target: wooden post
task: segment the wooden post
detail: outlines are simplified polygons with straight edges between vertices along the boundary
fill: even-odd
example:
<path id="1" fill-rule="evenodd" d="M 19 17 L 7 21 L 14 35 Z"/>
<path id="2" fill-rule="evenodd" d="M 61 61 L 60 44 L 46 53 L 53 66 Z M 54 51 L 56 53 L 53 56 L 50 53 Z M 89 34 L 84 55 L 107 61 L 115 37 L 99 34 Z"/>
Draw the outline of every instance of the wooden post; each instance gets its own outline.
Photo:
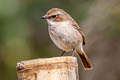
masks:
<path id="1" fill-rule="evenodd" d="M 64 56 L 66 57 L 59 57 L 47 58 L 43 58 L 31 60 L 18 62 L 17 64 L 17 68 L 18 80 L 79 80 L 78 70 L 78 66 L 76 57 L 68 56 Z"/>

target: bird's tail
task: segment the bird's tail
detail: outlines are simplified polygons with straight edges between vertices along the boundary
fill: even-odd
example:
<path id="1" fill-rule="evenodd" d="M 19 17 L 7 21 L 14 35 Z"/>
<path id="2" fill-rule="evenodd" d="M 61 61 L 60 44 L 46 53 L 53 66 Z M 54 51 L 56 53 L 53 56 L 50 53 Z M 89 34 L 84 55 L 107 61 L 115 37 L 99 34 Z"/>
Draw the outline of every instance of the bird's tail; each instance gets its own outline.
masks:
<path id="1" fill-rule="evenodd" d="M 76 51 L 78 55 L 80 58 L 81 63 L 82 63 L 84 69 L 87 70 L 91 70 L 92 69 L 92 65 L 87 55 L 82 48 L 82 51 L 81 48 L 77 48 L 79 49 L 76 49 Z"/>

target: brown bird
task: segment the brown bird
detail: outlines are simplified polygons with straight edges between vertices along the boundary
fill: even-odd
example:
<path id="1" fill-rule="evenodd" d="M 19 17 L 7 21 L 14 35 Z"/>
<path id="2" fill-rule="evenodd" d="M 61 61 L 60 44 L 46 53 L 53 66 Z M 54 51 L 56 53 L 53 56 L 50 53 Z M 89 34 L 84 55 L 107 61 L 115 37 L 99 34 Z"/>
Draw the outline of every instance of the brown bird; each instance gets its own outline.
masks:
<path id="1" fill-rule="evenodd" d="M 68 52 L 73 51 L 73 52 L 75 51 L 79 56 L 84 69 L 87 70 L 93 69 L 92 68 L 92 66 L 88 57 L 83 49 L 83 45 L 85 45 L 85 36 L 83 32 L 82 31 L 79 26 L 72 17 L 63 10 L 58 8 L 54 8 L 52 9 L 51 9 L 47 12 L 45 16 L 42 17 L 42 19 L 46 19 L 48 23 L 48 29 L 50 37 L 57 47 L 64 51 L 63 54 L 62 54 L 63 56 L 64 52 Z"/>

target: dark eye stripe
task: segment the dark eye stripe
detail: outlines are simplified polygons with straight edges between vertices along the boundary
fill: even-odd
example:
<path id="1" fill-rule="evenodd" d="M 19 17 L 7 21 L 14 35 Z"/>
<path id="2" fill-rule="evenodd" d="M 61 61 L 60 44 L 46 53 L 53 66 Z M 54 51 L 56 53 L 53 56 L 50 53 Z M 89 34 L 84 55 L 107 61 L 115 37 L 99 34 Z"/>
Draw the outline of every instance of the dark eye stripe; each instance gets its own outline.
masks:
<path id="1" fill-rule="evenodd" d="M 51 18 L 56 18 L 56 15 L 52 15 Z"/>

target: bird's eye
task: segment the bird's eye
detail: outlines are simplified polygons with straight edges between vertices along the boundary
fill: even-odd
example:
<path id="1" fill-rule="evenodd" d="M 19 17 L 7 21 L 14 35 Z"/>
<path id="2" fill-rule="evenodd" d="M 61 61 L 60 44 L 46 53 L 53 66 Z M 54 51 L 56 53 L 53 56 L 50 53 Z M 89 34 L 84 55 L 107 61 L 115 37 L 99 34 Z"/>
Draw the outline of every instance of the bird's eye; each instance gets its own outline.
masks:
<path id="1" fill-rule="evenodd" d="M 56 15 L 52 15 L 51 18 L 56 18 Z"/>

